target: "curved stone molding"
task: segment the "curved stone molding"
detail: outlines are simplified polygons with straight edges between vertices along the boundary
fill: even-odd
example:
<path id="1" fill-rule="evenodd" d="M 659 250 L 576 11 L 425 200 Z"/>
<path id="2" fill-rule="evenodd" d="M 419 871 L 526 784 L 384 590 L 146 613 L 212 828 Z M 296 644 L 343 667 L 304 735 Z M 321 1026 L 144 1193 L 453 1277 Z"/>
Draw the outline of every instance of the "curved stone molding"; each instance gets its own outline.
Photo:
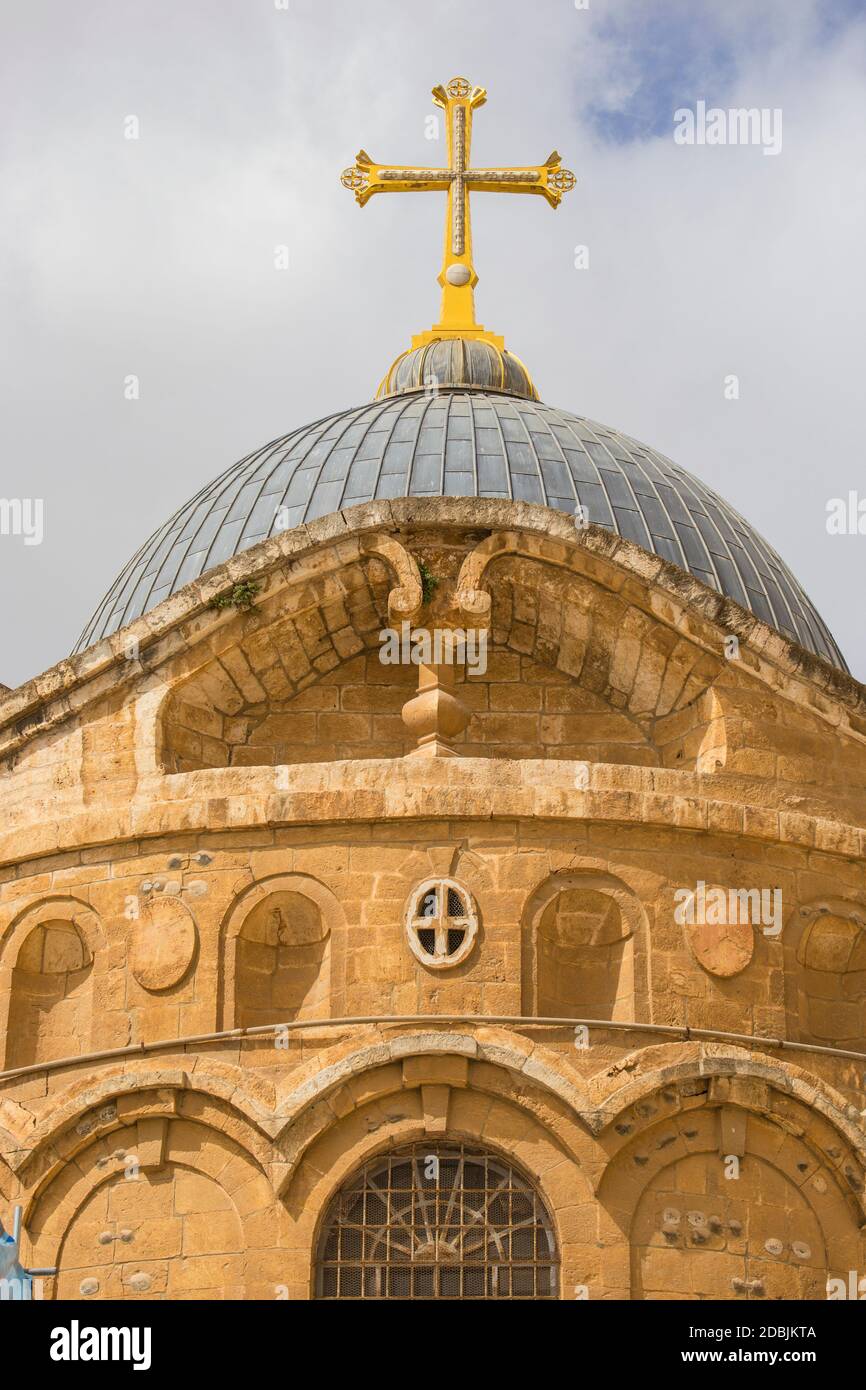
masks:
<path id="1" fill-rule="evenodd" d="M 86 943 L 90 957 L 95 959 L 106 942 L 99 918 L 89 904 L 73 896 L 54 895 L 40 898 L 17 913 L 0 936 L 0 969 L 12 969 L 23 942 L 34 928 L 49 920 L 59 920 L 71 922 L 80 933 Z"/>
<path id="2" fill-rule="evenodd" d="M 283 1122 L 274 1115 L 274 1093 L 260 1077 L 252 1077 L 237 1066 L 229 1067 L 212 1061 L 207 1071 L 197 1072 L 194 1086 L 188 1073 L 175 1066 L 158 1065 L 116 1068 L 87 1083 L 79 1081 L 59 1092 L 49 1114 L 17 1135 L 11 1167 L 22 1183 L 42 1190 L 49 1175 L 63 1168 L 95 1139 L 106 1139 L 135 1116 L 158 1122 L 186 1114 L 211 1116 L 215 1128 L 231 1127 L 265 1173 L 273 1156 L 271 1146 L 274 1133 L 283 1127 Z"/>
<path id="3" fill-rule="evenodd" d="M 506 554 L 517 554 L 520 549 L 520 538 L 518 532 L 498 531 L 485 538 L 465 558 L 460 570 L 455 593 L 455 603 L 465 621 L 483 625 L 489 622 L 491 610 L 491 595 L 482 588 L 486 569 L 493 559 Z"/>
<path id="4" fill-rule="evenodd" d="M 653 1121 L 659 1113 L 676 1113 L 684 1098 L 694 1094 L 695 1082 L 736 1087 L 738 1102 L 770 1116 L 777 1110 L 779 1125 L 788 1128 L 788 1107 L 819 1114 L 825 1127 L 824 1153 L 837 1167 L 839 1162 L 838 1140 L 843 1141 L 860 1166 L 860 1177 L 849 1183 L 852 1196 L 866 1215 L 866 1192 L 861 1171 L 866 1167 L 866 1134 L 861 1113 L 834 1088 L 787 1060 L 762 1060 L 738 1046 L 697 1042 L 645 1047 L 642 1051 L 642 1072 L 634 1077 L 628 1056 L 609 1073 L 595 1078 L 590 1091 L 593 1100 L 586 1117 L 591 1132 L 599 1136 L 611 1130 L 627 1139 L 639 1128 Z"/>
<path id="5" fill-rule="evenodd" d="M 344 1086 L 349 1088 L 342 1105 L 355 1109 L 365 1096 L 383 1096 L 411 1085 L 442 1083 L 447 1076 L 450 1085 L 467 1085 L 469 1065 L 477 1062 L 500 1068 L 516 1077 L 520 1083 L 564 1106 L 574 1122 L 581 1121 L 588 1097 L 582 1079 L 566 1072 L 557 1054 L 496 1028 L 487 1028 L 483 1038 L 452 1032 L 406 1033 L 394 1037 L 390 1042 L 378 1039 L 348 1052 L 331 1048 L 293 1077 L 278 1102 L 278 1111 L 283 1118 L 275 1138 L 280 1145 L 284 1164 L 282 1188 L 288 1184 L 303 1153 L 312 1141 L 332 1124 L 334 1113 L 342 1108 L 335 1098 Z M 375 1085 L 364 1079 L 379 1072 L 381 1078 Z"/>
<path id="6" fill-rule="evenodd" d="M 765 798 L 757 786 L 746 801 L 718 800 L 718 791 L 702 777 L 675 770 L 563 761 L 500 761 L 486 758 L 410 759 L 393 760 L 361 759 L 333 764 L 303 764 L 284 769 L 285 785 L 274 790 L 274 767 L 206 769 L 147 781 L 136 799 L 108 812 L 72 815 L 57 827 L 30 831 L 30 847 L 49 855 L 97 846 L 111 840 L 119 845 L 157 835 L 181 835 L 189 832 L 193 810 L 197 816 L 208 798 L 231 798 L 233 830 L 266 828 L 302 822 L 406 820 L 407 806 L 423 808 L 424 818 L 446 820 L 454 816 L 489 818 L 492 806 L 500 816 L 645 825 L 673 832 L 685 829 L 857 858 L 866 855 L 866 830 L 852 820 L 782 810 L 771 802 L 774 784 Z M 20 851 L 20 835 L 0 836 L 0 862 Z"/>

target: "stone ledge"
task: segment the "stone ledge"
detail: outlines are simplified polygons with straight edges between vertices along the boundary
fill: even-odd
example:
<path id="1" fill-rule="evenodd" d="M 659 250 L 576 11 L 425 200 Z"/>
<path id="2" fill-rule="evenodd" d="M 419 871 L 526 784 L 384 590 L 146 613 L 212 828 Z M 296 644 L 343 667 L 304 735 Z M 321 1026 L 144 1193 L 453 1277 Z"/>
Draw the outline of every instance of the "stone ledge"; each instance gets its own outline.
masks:
<path id="1" fill-rule="evenodd" d="M 860 858 L 866 851 L 866 827 L 755 805 L 719 801 L 719 779 L 692 773 L 591 763 L 589 788 L 577 789 L 576 775 L 583 762 L 457 758 L 361 760 L 324 764 L 302 764 L 284 770 L 290 789 L 274 791 L 274 768 L 214 769 L 147 779 L 131 802 L 103 811 L 86 811 L 40 825 L 29 824 L 0 836 L 0 863 L 17 865 L 62 851 L 120 844 L 170 834 L 235 832 L 306 824 L 351 824 L 416 820 L 481 820 L 526 818 L 572 822 L 618 824 L 707 833 L 796 846 L 844 858 Z M 219 818 L 214 813 L 214 802 L 222 802 Z"/>

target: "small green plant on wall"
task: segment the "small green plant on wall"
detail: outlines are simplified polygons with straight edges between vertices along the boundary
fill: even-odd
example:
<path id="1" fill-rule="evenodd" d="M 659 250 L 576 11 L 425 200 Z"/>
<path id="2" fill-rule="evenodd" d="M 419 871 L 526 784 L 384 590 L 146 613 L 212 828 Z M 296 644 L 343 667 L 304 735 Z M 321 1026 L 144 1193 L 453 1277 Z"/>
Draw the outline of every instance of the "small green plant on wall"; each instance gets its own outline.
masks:
<path id="1" fill-rule="evenodd" d="M 441 581 L 430 570 L 424 561 L 420 561 L 418 565 L 419 574 L 421 579 L 423 602 L 426 604 L 430 602 L 433 596 L 435 590 Z"/>
<path id="2" fill-rule="evenodd" d="M 232 589 L 210 600 L 209 608 L 223 610 L 230 608 L 236 608 L 242 610 L 247 610 L 252 607 L 255 599 L 261 588 L 261 584 L 255 581 L 243 581 L 234 585 Z"/>

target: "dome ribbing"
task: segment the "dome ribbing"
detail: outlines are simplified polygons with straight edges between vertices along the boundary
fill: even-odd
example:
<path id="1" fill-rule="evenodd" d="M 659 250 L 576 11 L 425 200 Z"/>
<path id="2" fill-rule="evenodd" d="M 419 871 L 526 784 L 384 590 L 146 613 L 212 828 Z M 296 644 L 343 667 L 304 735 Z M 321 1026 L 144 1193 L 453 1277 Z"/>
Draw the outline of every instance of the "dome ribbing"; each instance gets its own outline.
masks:
<path id="1" fill-rule="evenodd" d="M 572 514 L 580 503 L 590 521 L 604 526 L 673 563 L 727 596 L 806 649 L 845 670 L 844 659 L 822 619 L 787 566 L 754 528 L 707 486 L 656 451 L 615 430 L 533 400 L 487 391 L 446 390 L 398 395 L 338 413 L 289 433 L 234 464 L 178 510 L 142 547 L 122 571 L 79 639 L 78 651 L 131 622 L 195 578 L 277 532 L 373 499 L 409 496 L 492 497 L 537 503 Z"/>

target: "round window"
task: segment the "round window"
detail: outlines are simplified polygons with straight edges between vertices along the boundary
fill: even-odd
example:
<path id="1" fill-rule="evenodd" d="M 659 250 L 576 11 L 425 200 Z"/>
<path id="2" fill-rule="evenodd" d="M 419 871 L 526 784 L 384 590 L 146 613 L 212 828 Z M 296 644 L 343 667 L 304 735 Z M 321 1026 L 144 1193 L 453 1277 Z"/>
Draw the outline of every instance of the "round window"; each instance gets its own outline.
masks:
<path id="1" fill-rule="evenodd" d="M 477 931 L 477 916 L 471 897 L 465 889 L 451 879 L 426 880 L 415 889 L 409 900 L 406 923 L 410 948 L 421 963 L 430 968 L 447 968 L 461 963 L 471 951 Z"/>

